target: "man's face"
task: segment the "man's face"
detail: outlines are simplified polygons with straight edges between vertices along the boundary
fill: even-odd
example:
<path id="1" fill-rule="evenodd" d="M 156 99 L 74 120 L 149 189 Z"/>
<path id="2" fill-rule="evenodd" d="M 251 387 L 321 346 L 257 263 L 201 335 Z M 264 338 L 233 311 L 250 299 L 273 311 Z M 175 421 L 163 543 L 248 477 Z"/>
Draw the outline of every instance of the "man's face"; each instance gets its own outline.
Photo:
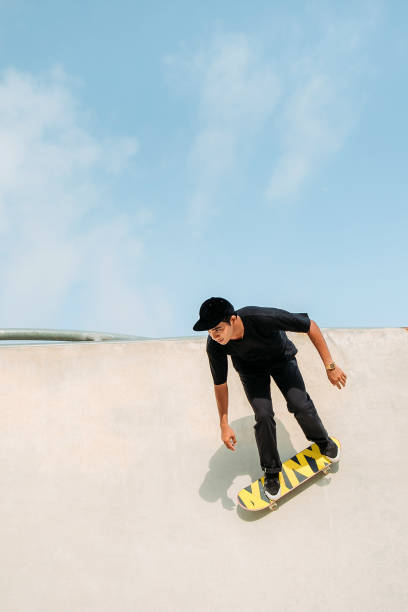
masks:
<path id="1" fill-rule="evenodd" d="M 233 332 L 233 326 L 225 322 L 221 322 L 215 327 L 207 331 L 212 339 L 223 345 L 227 344 L 230 340 Z M 237 318 L 233 316 L 231 319 Z M 231 322 L 232 324 L 232 319 Z"/>

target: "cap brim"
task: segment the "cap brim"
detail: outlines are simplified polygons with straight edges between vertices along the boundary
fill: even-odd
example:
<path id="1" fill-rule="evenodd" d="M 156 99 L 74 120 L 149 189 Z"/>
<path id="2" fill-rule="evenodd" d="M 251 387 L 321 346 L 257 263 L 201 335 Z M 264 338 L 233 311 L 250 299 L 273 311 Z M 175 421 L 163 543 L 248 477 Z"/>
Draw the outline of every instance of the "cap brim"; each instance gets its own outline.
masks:
<path id="1" fill-rule="evenodd" d="M 193 326 L 193 330 L 196 331 L 206 331 L 211 328 L 207 326 L 207 324 L 200 320 L 196 322 L 197 323 Z"/>
<path id="2" fill-rule="evenodd" d="M 194 331 L 207 331 L 217 326 L 221 321 L 222 320 L 218 320 L 207 322 L 200 319 L 196 323 L 193 328 Z"/>

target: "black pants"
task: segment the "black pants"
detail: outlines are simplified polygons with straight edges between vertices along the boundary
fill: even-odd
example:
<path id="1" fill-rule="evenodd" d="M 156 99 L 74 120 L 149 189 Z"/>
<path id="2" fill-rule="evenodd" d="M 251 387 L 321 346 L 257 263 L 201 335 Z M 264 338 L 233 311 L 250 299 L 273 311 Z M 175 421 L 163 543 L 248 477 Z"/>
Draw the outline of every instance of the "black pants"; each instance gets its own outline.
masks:
<path id="1" fill-rule="evenodd" d="M 289 412 L 293 413 L 308 440 L 317 443 L 323 453 L 330 439 L 319 417 L 312 400 L 306 391 L 304 382 L 295 357 L 289 360 L 278 365 L 271 364 L 270 368 L 255 373 L 243 372 L 239 373 L 245 392 L 255 414 L 255 436 L 258 448 L 262 470 L 269 473 L 279 473 L 282 464 L 278 453 L 276 437 L 276 426 L 272 404 L 270 386 L 270 375 L 272 377 L 285 398 Z"/>

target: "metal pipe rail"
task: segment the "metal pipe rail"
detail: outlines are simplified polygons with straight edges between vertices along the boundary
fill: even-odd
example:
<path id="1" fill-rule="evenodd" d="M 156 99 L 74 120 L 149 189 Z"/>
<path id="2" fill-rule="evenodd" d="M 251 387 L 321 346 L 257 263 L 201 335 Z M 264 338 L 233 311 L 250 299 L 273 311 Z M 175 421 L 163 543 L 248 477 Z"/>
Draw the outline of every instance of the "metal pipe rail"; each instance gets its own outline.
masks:
<path id="1" fill-rule="evenodd" d="M 12 328 L 8 329 L 0 329 L 0 341 L 7 341 L 11 340 L 22 341 L 55 341 L 78 342 L 87 342 L 91 341 L 95 342 L 145 340 L 150 339 L 146 337 L 91 331 L 64 330 L 48 329 L 29 329 Z"/>

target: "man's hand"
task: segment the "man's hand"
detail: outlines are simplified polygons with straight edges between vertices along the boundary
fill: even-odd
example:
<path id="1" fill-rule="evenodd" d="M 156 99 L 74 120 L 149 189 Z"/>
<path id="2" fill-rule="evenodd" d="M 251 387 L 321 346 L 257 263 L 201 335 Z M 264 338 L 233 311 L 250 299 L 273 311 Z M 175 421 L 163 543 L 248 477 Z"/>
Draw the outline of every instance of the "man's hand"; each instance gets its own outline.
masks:
<path id="1" fill-rule="evenodd" d="M 235 451 L 235 447 L 234 446 L 236 443 L 236 439 L 235 434 L 231 427 L 228 425 L 222 425 L 221 428 L 221 438 L 223 442 L 227 448 L 233 451 Z"/>
<path id="2" fill-rule="evenodd" d="M 331 383 L 336 386 L 341 390 L 342 386 L 345 387 L 346 383 L 347 376 L 346 375 L 337 365 L 334 370 L 327 370 L 327 375 Z"/>

